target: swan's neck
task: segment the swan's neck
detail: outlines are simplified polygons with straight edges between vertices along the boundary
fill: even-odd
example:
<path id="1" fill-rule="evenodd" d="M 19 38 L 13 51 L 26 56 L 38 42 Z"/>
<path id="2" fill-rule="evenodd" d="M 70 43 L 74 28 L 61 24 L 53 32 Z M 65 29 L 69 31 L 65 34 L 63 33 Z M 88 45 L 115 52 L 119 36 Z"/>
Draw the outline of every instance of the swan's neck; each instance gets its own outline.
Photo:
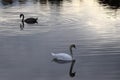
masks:
<path id="1" fill-rule="evenodd" d="M 73 57 L 72 46 L 71 48 L 70 46 L 70 53 L 73 59 Z"/>
<path id="2" fill-rule="evenodd" d="M 22 15 L 22 22 L 24 22 L 24 15 Z"/>

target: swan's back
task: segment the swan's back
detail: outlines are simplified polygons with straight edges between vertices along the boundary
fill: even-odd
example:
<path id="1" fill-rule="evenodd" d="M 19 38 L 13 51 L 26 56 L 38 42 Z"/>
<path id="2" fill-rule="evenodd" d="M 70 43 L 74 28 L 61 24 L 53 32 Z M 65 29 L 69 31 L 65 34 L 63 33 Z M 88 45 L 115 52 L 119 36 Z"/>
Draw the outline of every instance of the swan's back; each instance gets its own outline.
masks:
<path id="1" fill-rule="evenodd" d="M 68 54 L 64 53 L 60 53 L 54 54 L 56 53 L 51 53 L 51 54 L 55 59 L 60 60 L 71 61 L 72 59 L 72 57 Z"/>
<path id="2" fill-rule="evenodd" d="M 28 18 L 24 20 L 26 23 L 32 24 L 37 23 L 37 19 L 39 18 Z"/>

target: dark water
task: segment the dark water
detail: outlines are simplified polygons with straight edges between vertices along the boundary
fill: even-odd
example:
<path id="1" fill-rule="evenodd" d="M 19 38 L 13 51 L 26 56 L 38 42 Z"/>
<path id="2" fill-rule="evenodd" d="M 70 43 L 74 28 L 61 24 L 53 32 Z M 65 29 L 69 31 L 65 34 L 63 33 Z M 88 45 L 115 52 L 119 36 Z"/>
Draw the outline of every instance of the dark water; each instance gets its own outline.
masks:
<path id="1" fill-rule="evenodd" d="M 0 80 L 120 80 L 120 13 L 119 6 L 113 8 L 108 4 L 100 1 L 103 1 L 101 0 L 54 0 L 7 0 L 10 2 L 6 2 L 1 0 L 0 7 Z M 69 45 L 74 43 L 78 49 L 73 50 L 76 61 L 73 67 L 73 72 L 77 72 L 76 73 L 75 77 L 70 77 L 69 72 L 71 65 L 71 63 L 64 64 L 60 64 L 53 61 L 52 60 L 51 52 L 57 53 L 61 52 L 65 52 L 69 54 L 69 48 L 68 50 Z M 32 17 L 38 17 L 38 24 L 24 24 L 23 30 L 20 29 L 20 23 L 22 26 L 21 20 L 19 17 L 20 13 L 23 13 L 25 16 L 25 18 Z"/>

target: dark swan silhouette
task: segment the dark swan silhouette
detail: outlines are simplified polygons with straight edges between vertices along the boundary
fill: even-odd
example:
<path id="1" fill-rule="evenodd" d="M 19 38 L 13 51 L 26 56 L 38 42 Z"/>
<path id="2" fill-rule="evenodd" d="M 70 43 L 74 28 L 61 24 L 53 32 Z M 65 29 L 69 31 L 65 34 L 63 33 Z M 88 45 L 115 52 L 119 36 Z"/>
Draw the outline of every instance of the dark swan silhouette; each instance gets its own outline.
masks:
<path id="1" fill-rule="evenodd" d="M 56 53 L 51 53 L 51 54 L 54 58 L 55 59 L 59 61 L 73 61 L 74 59 L 73 60 L 73 55 L 72 48 L 76 48 L 75 44 L 71 44 L 73 45 L 69 45 L 71 46 L 69 47 L 71 55 L 70 55 L 66 53 L 60 53 L 54 54 Z"/>
<path id="2" fill-rule="evenodd" d="M 24 15 L 22 14 L 20 14 L 20 19 L 22 16 L 22 22 L 27 22 L 25 23 L 30 24 L 39 23 L 37 22 L 38 18 L 30 18 L 24 19 Z"/>

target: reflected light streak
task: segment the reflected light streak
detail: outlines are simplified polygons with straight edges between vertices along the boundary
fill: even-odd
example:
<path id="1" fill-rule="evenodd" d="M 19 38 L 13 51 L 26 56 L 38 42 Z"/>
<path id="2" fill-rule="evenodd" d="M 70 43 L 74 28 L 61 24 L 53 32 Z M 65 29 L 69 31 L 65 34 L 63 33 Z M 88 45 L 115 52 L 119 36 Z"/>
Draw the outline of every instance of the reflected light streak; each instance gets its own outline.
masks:
<path id="1" fill-rule="evenodd" d="M 115 28 L 114 26 L 115 26 L 117 19 L 114 18 L 109 16 L 110 15 L 107 15 L 105 11 L 106 11 L 104 8 L 100 7 L 98 3 L 93 0 L 85 0 L 84 5 L 84 7 L 82 11 L 83 15 L 87 17 L 86 18 L 85 22 L 86 20 L 85 24 L 90 27 L 90 30 L 91 28 L 94 32 L 100 34 L 98 33 L 103 33 L 114 32 Z"/>

